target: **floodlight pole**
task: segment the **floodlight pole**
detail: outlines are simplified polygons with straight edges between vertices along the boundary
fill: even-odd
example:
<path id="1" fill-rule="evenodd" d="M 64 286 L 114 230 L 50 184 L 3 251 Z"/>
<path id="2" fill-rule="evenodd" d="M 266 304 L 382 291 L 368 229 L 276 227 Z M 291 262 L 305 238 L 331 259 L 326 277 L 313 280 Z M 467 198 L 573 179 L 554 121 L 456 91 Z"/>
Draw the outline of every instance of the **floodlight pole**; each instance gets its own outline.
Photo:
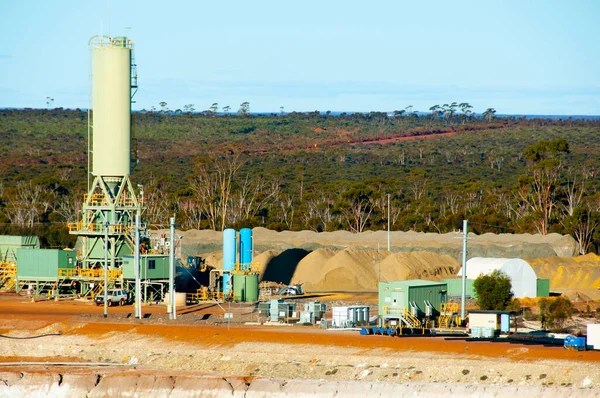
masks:
<path id="1" fill-rule="evenodd" d="M 468 227 L 468 220 L 463 220 L 463 242 L 462 265 L 462 280 L 461 303 L 461 319 L 464 321 L 466 313 L 465 312 L 466 288 L 466 267 L 467 249 Z"/>
<path id="2" fill-rule="evenodd" d="M 174 284 L 175 264 L 174 246 L 175 244 L 175 217 L 170 217 L 170 234 L 169 257 L 170 261 L 169 274 L 169 304 L 167 307 L 169 314 L 169 319 L 172 320 L 176 319 L 176 312 Z"/>
<path id="3" fill-rule="evenodd" d="M 388 210 L 387 213 L 388 213 L 387 218 L 387 249 L 389 253 L 391 251 L 390 234 L 390 195 L 388 192 L 387 199 Z"/>
<path id="4" fill-rule="evenodd" d="M 104 230 L 105 246 L 104 255 L 105 253 L 104 264 L 104 318 L 108 318 L 108 259 L 108 225 L 109 227 L 108 221 L 105 221 Z"/>
<path id="5" fill-rule="evenodd" d="M 141 295 L 140 254 L 140 239 L 141 217 L 139 210 L 136 215 L 135 228 L 134 268 L 135 270 L 135 318 L 142 319 L 141 300 Z"/>

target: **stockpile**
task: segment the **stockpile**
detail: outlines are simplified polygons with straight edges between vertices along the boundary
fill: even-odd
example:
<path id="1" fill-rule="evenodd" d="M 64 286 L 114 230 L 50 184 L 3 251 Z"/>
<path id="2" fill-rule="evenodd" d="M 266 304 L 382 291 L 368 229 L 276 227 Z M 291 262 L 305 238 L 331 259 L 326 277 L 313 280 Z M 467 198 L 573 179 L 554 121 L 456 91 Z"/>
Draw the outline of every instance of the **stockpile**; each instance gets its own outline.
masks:
<path id="1" fill-rule="evenodd" d="M 390 253 L 386 251 L 368 250 L 362 250 L 351 248 L 336 251 L 331 249 L 322 248 L 304 254 L 296 249 L 289 249 L 283 252 L 272 250 L 259 254 L 255 258 L 255 262 L 260 265 L 262 280 L 295 284 L 303 282 L 305 291 L 376 291 L 378 280 L 427 279 L 437 281 L 446 278 L 454 277 L 459 267 L 458 263 L 450 256 L 421 251 L 411 252 Z M 291 261 L 282 261 L 283 257 Z"/>
<path id="2" fill-rule="evenodd" d="M 282 251 L 276 250 L 269 250 L 255 255 L 253 262 L 259 267 L 259 280 L 288 284 L 303 284 L 304 291 L 375 291 L 379 280 L 386 281 L 414 279 L 425 279 L 435 281 L 454 277 L 460 266 L 451 256 L 422 251 L 390 253 L 386 251 L 352 249 L 336 250 L 322 248 L 311 251 L 293 248 Z M 202 255 L 207 259 L 207 263 L 218 268 L 222 267 L 220 251 Z"/>
<path id="3" fill-rule="evenodd" d="M 591 253 L 583 256 L 569 258 L 561 257 L 556 257 L 532 259 L 527 260 L 534 270 L 538 278 L 550 279 L 550 284 L 551 290 L 556 289 L 596 289 L 600 288 L 600 256 Z"/>

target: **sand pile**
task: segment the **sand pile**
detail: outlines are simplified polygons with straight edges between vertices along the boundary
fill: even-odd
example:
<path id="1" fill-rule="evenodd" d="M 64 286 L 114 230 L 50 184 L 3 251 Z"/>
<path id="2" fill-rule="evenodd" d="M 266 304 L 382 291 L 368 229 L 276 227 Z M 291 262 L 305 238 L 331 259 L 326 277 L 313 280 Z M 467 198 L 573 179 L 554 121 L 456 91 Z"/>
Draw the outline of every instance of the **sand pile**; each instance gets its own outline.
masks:
<path id="1" fill-rule="evenodd" d="M 536 258 L 556 256 L 571 257 L 578 252 L 578 245 L 571 236 L 556 234 L 541 235 L 521 234 L 494 234 L 488 233 L 480 235 L 469 233 L 469 254 L 474 257 L 522 258 Z M 293 247 L 311 251 L 321 248 L 340 250 L 350 247 L 365 249 L 374 249 L 387 247 L 387 231 L 368 231 L 357 234 L 346 231 L 325 232 L 319 233 L 312 231 L 285 231 L 279 232 L 258 227 L 253 229 L 254 249 L 259 252 L 272 249 L 283 251 Z M 444 234 L 392 231 L 390 237 L 392 252 L 422 250 L 442 254 L 447 254 L 460 261 L 462 250 L 462 234 L 458 232 Z M 183 243 L 184 255 L 214 252 L 222 247 L 222 231 L 190 230 L 177 232 L 184 237 Z M 168 233 L 168 231 L 157 231 L 157 233 Z"/>
<path id="2" fill-rule="evenodd" d="M 550 279 L 550 283 L 551 289 L 596 289 L 600 288 L 600 256 L 593 254 L 588 254 L 584 256 L 570 258 L 558 257 L 531 259 L 527 260 L 534 270 L 539 278 Z"/>
<path id="3" fill-rule="evenodd" d="M 311 252 L 299 262 L 292 279 L 292 283 L 304 283 L 303 288 L 310 290 L 315 290 L 315 284 L 316 278 L 320 277 L 321 271 L 324 266 L 336 253 L 334 250 L 324 248 L 320 248 Z"/>
<path id="4" fill-rule="evenodd" d="M 217 251 L 215 252 L 208 253 L 202 254 L 200 254 L 201 257 L 205 259 L 207 265 L 209 265 L 217 269 L 222 269 L 223 267 L 223 252 L 221 251 Z"/>
<path id="5" fill-rule="evenodd" d="M 310 286 L 307 281 L 305 289 L 309 290 L 309 287 L 315 286 L 310 290 L 327 291 L 363 291 L 376 290 L 377 282 L 377 250 L 358 250 L 354 248 L 350 248 L 338 252 L 325 263 L 321 267 L 315 274 L 311 281 Z"/>
<path id="6" fill-rule="evenodd" d="M 261 263 L 267 271 L 263 274 L 262 280 L 295 284 L 303 282 L 305 291 L 376 291 L 380 273 L 382 280 L 427 279 L 436 281 L 454 276 L 459 266 L 457 262 L 449 256 L 427 252 L 397 253 L 391 254 L 387 251 L 363 250 L 352 248 L 337 251 L 329 249 L 321 248 L 307 254 L 294 265 L 280 261 L 282 256 L 290 250 L 279 254 L 275 251 L 269 251 L 256 257 L 256 261 Z M 296 256 L 295 261 L 300 257 Z"/>
<path id="7" fill-rule="evenodd" d="M 274 250 L 267 250 L 267 251 L 254 256 L 253 262 L 257 264 L 260 272 L 259 276 L 259 280 L 262 280 L 265 271 L 267 266 L 271 261 L 274 258 L 280 254 L 280 251 Z"/>
<path id="8" fill-rule="evenodd" d="M 460 267 L 458 262 L 448 255 L 441 255 L 429 252 L 417 251 L 413 252 L 394 253 L 390 255 L 382 261 L 381 266 L 382 280 L 392 281 L 396 280 L 425 279 L 435 281 L 440 281 L 447 278 L 454 278 Z"/>
<path id="9" fill-rule="evenodd" d="M 305 291 L 376 291 L 378 280 L 387 281 L 413 279 L 426 279 L 436 281 L 454 277 L 460 266 L 451 256 L 422 251 L 390 253 L 386 251 L 364 250 L 349 248 L 342 250 L 334 250 L 326 248 L 320 248 L 310 252 L 306 250 L 294 248 L 282 251 L 278 250 L 268 250 L 259 254 L 255 254 L 254 261 L 259 267 L 259 280 L 288 284 L 297 284 L 302 283 Z M 209 265 L 222 269 L 222 253 L 220 251 L 202 254 Z"/>

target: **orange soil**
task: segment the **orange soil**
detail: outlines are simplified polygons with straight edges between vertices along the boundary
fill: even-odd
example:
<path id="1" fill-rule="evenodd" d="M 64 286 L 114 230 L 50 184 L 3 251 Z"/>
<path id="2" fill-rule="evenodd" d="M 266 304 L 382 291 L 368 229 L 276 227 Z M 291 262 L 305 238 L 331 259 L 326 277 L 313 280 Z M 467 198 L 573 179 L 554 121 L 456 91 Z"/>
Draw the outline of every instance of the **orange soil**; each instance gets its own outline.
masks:
<path id="1" fill-rule="evenodd" d="M 547 347 L 540 345 L 523 346 L 518 344 L 481 342 L 468 342 L 461 340 L 446 340 L 441 337 L 415 337 L 363 336 L 355 332 L 329 331 L 311 327 L 277 327 L 232 325 L 228 331 L 226 326 L 182 324 L 185 320 L 185 315 L 180 316 L 177 321 L 167 321 L 157 324 L 150 324 L 135 320 L 130 320 L 126 323 L 120 323 L 117 318 L 110 319 L 111 314 L 123 314 L 133 312 L 132 306 L 110 308 L 108 320 L 100 317 L 80 318 L 79 314 L 102 314 L 104 308 L 79 302 L 27 302 L 21 297 L 12 297 L 2 296 L 0 300 L 0 317 L 5 321 L 2 330 L 3 334 L 8 333 L 7 322 L 14 325 L 15 329 L 38 329 L 52 323 L 85 323 L 80 327 L 69 329 L 65 334 L 96 336 L 100 338 L 107 333 L 116 332 L 135 333 L 166 338 L 187 343 L 203 345 L 231 346 L 239 343 L 248 342 L 335 346 L 368 350 L 381 349 L 403 352 L 421 351 L 475 357 L 492 357 L 516 360 L 536 361 L 542 359 L 557 359 L 583 361 L 600 361 L 600 351 L 591 351 L 581 352 L 565 350 L 561 347 Z M 164 314 L 164 306 L 143 307 L 143 313 Z M 212 307 L 207 309 L 199 309 L 196 314 L 204 310 L 213 314 Z M 2 361 L 10 360 L 14 362 L 15 358 L 6 358 Z"/>

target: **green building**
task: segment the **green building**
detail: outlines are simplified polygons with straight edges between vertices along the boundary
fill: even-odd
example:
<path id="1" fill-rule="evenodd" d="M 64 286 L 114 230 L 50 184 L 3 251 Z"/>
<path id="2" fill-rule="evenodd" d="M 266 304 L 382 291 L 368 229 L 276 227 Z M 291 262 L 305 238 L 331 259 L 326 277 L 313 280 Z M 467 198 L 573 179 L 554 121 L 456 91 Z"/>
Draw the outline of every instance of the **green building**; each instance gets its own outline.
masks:
<path id="1" fill-rule="evenodd" d="M 538 278 L 536 282 L 536 293 L 537 297 L 549 297 L 550 295 L 550 280 L 548 279 L 540 279 Z"/>
<path id="2" fill-rule="evenodd" d="M 16 262 L 17 256 L 17 250 L 20 248 L 28 248 L 39 249 L 41 245 L 37 236 L 16 236 L 0 235 L 0 262 Z"/>
<path id="3" fill-rule="evenodd" d="M 65 277 L 59 278 L 59 270 L 75 269 L 77 263 L 76 252 L 71 250 L 51 249 L 18 248 L 17 251 L 17 279 L 20 281 L 57 281 Z M 69 273 L 62 271 L 61 275 L 65 275 Z"/>
<path id="4" fill-rule="evenodd" d="M 449 297 L 457 298 L 462 296 L 462 278 L 453 278 L 451 279 L 444 279 L 442 282 L 447 284 L 448 296 Z M 465 284 L 466 282 L 466 293 L 465 291 L 466 298 L 477 298 L 476 293 L 473 287 L 474 279 L 466 279 Z"/>
<path id="5" fill-rule="evenodd" d="M 442 303 L 446 303 L 447 291 L 447 284 L 443 282 L 436 282 L 424 280 L 404 280 L 406 281 L 383 282 L 379 282 L 379 292 L 378 296 L 379 310 L 379 314 L 382 319 L 397 318 L 402 313 L 405 308 L 410 310 L 415 307 L 419 317 L 420 315 L 438 316 Z"/>
<path id="6" fill-rule="evenodd" d="M 161 255 L 140 255 L 140 279 L 145 280 L 162 280 L 169 279 L 169 271 L 170 263 L 169 256 Z M 134 257 L 135 256 L 129 255 L 127 256 L 123 256 L 123 279 L 128 280 L 135 280 Z"/>

